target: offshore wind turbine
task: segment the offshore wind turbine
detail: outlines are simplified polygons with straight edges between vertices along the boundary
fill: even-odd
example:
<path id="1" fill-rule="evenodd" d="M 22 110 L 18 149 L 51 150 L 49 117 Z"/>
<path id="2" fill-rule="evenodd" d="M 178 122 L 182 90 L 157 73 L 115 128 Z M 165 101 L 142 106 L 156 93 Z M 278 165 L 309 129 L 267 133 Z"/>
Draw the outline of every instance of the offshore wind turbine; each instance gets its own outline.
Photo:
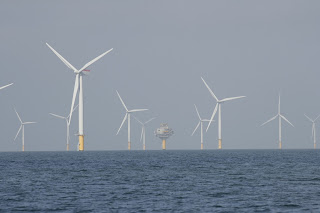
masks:
<path id="1" fill-rule="evenodd" d="M 192 134 L 190 135 L 193 136 L 193 135 L 198 128 L 200 124 L 201 138 L 200 140 L 201 144 L 201 150 L 203 150 L 203 122 L 207 122 L 211 121 L 207 119 L 203 119 L 201 118 L 197 108 L 195 104 L 194 104 L 199 120 L 199 121 Z"/>
<path id="2" fill-rule="evenodd" d="M 221 100 L 219 100 L 210 88 L 202 77 L 201 78 L 202 80 L 205 85 L 209 91 L 210 93 L 216 101 L 217 103 L 214 109 L 213 113 L 211 117 L 208 125 L 206 130 L 207 132 L 209 128 L 211 123 L 212 122 L 215 115 L 218 109 L 218 116 L 219 114 L 218 121 L 218 149 L 222 149 L 222 142 L 221 125 L 221 105 L 225 102 L 229 101 L 246 97 L 247 96 L 241 96 L 235 97 L 225 98 Z"/>
<path id="3" fill-rule="evenodd" d="M 280 109 L 280 93 L 279 96 L 278 110 L 278 114 L 267 121 L 260 126 L 262 126 L 275 119 L 278 117 L 279 119 L 279 149 L 282 149 L 282 142 L 281 135 L 282 137 L 281 132 L 281 119 L 285 120 L 288 123 L 292 126 L 294 127 L 292 123 L 291 123 L 281 114 Z"/>
<path id="4" fill-rule="evenodd" d="M 14 141 L 15 141 L 18 135 L 22 128 L 22 151 L 24 151 L 24 125 L 37 123 L 35 122 L 22 122 L 22 121 L 18 113 L 15 108 L 14 109 L 19 120 L 21 124 L 19 129 L 14 139 Z"/>
<path id="5" fill-rule="evenodd" d="M 307 119 L 312 122 L 312 135 L 314 142 L 314 149 L 316 149 L 316 132 L 315 123 L 317 119 L 318 119 L 320 115 L 317 116 L 316 119 L 313 120 L 305 114 L 304 114 Z"/>
<path id="6" fill-rule="evenodd" d="M 87 72 L 89 71 L 85 69 L 88 67 L 108 53 L 114 49 L 112 48 L 92 60 L 79 69 L 77 69 L 72 65 L 56 51 L 47 43 L 46 44 L 55 54 L 67 67 L 74 71 L 75 75 L 75 81 L 73 94 L 71 107 L 70 112 L 69 123 L 71 122 L 73 107 L 74 109 L 74 103 L 77 95 L 78 89 L 79 91 L 79 129 L 78 133 L 79 139 L 79 151 L 84 151 L 84 119 L 83 98 L 83 75 Z"/>
<path id="7" fill-rule="evenodd" d="M 70 138 L 69 131 L 70 125 L 69 118 L 71 114 L 70 114 L 66 117 L 61 116 L 56 114 L 50 113 L 49 114 L 51 115 L 58 118 L 63 119 L 66 121 L 67 127 L 67 146 L 66 150 L 69 151 L 69 144 Z M 74 111 L 78 106 L 78 105 L 72 110 Z"/>
<path id="8" fill-rule="evenodd" d="M 145 125 L 155 119 L 155 117 L 152 118 L 145 122 L 144 123 L 139 120 L 139 119 L 134 116 L 133 117 L 142 125 L 141 138 L 140 136 L 140 141 L 143 141 L 143 150 L 146 150 L 145 135 Z"/>
<path id="9" fill-rule="evenodd" d="M 130 117 L 131 113 L 142 111 L 145 111 L 149 109 L 138 109 L 128 110 L 128 109 L 124 103 L 119 93 L 117 92 L 119 91 L 116 91 L 119 98 L 122 104 L 126 111 L 125 117 L 124 118 L 116 135 L 118 135 L 119 132 L 122 126 L 126 120 L 127 118 L 128 120 L 128 150 L 131 150 L 130 132 Z"/>

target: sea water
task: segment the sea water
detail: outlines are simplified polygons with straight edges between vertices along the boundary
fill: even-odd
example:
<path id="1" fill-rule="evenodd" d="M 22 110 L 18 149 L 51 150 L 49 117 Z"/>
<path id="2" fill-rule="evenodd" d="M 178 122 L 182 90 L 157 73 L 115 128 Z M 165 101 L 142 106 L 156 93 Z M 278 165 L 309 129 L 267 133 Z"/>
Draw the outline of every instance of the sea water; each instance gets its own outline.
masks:
<path id="1" fill-rule="evenodd" d="M 0 212 L 48 212 L 52 211 L 61 212 L 305 212 L 320 212 L 320 150 L 235 150 L 173 151 L 96 151 L 74 152 L 0 152 Z"/>

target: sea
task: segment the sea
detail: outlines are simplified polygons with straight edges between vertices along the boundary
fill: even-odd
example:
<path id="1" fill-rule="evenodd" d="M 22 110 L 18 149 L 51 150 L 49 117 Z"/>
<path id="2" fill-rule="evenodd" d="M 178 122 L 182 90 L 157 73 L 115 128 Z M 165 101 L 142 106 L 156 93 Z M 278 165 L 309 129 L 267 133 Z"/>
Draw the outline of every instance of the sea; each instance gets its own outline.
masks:
<path id="1" fill-rule="evenodd" d="M 320 212 L 320 150 L 182 150 L 157 151 L 95 151 L 73 152 L 0 152 L 0 212 L 150 212 L 316 212 Z"/>

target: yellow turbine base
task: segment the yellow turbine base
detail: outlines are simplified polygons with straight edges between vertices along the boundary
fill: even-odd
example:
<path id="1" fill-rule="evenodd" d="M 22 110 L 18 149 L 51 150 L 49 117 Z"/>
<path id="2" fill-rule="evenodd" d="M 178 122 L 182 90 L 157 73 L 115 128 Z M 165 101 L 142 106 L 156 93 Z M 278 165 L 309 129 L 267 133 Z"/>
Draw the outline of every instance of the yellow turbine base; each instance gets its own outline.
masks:
<path id="1" fill-rule="evenodd" d="M 201 150 L 203 150 L 203 143 L 201 143 Z"/>
<path id="2" fill-rule="evenodd" d="M 128 150 L 131 150 L 131 142 L 129 140 L 128 145 Z"/>
<path id="3" fill-rule="evenodd" d="M 143 146 L 143 150 L 146 150 L 146 146 L 144 144 Z"/>
<path id="4" fill-rule="evenodd" d="M 222 140 L 220 138 L 218 141 L 218 149 L 222 149 Z"/>
<path id="5" fill-rule="evenodd" d="M 314 142 L 314 149 L 316 149 L 316 144 Z"/>
<path id="6" fill-rule="evenodd" d="M 282 143 L 283 142 L 279 141 L 279 149 L 282 149 Z"/>
<path id="7" fill-rule="evenodd" d="M 84 151 L 84 136 L 83 135 L 79 135 L 79 151 Z"/>
<path id="8" fill-rule="evenodd" d="M 24 144 L 22 147 L 22 151 L 24 152 Z"/>
<path id="9" fill-rule="evenodd" d="M 67 149 L 65 150 L 69 151 L 69 144 L 67 144 Z"/>
<path id="10" fill-rule="evenodd" d="M 162 144 L 162 150 L 166 150 L 166 141 L 167 140 L 163 139 Z"/>

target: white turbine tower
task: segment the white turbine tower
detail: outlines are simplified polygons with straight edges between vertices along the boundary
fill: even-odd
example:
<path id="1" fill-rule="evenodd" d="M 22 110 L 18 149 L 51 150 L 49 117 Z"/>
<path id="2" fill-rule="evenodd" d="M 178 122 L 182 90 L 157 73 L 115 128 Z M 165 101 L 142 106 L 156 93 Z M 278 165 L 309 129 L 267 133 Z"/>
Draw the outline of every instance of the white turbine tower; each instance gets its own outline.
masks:
<path id="1" fill-rule="evenodd" d="M 315 120 L 313 120 L 305 114 L 305 116 L 308 120 L 312 122 L 312 135 L 314 142 L 314 149 L 316 149 L 316 132 L 315 123 L 317 119 L 318 119 L 320 115 L 317 116 Z"/>
<path id="2" fill-rule="evenodd" d="M 69 151 L 69 144 L 70 138 L 69 129 L 70 127 L 69 118 L 71 114 L 70 114 L 66 117 L 61 116 L 56 114 L 50 113 L 49 114 L 58 118 L 63 119 L 66 121 L 67 127 L 67 146 L 66 150 Z M 78 105 L 72 110 L 74 111 L 78 106 Z"/>
<path id="3" fill-rule="evenodd" d="M 142 125 L 141 138 L 140 136 L 140 141 L 143 141 L 143 150 L 146 150 L 145 135 L 145 125 L 155 119 L 155 117 L 148 120 L 149 121 L 144 122 L 144 123 L 139 120 L 139 119 L 134 116 L 133 117 Z"/>
<path id="4" fill-rule="evenodd" d="M 12 83 L 9 84 L 1 87 L 0 86 L 0 90 L 10 86 L 14 84 Z"/>
<path id="5" fill-rule="evenodd" d="M 73 107 L 74 109 L 74 103 L 77 95 L 78 89 L 79 91 L 79 130 L 78 134 L 79 138 L 79 151 L 84 151 L 84 120 L 83 116 L 84 112 L 83 105 L 83 76 L 87 70 L 84 70 L 88 67 L 108 53 L 114 49 L 112 48 L 92 60 L 86 64 L 80 69 L 77 69 L 72 65 L 56 51 L 47 43 L 46 42 L 47 45 L 57 56 L 67 67 L 73 70 L 76 76 L 75 78 L 75 82 L 73 94 L 71 107 L 70 112 L 69 123 L 71 122 Z"/>
<path id="6" fill-rule="evenodd" d="M 149 110 L 147 109 L 140 109 L 128 110 L 122 99 L 119 94 L 118 91 L 116 91 L 120 100 L 126 111 L 125 117 L 124 118 L 117 133 L 117 136 L 122 126 L 128 117 L 128 150 L 131 150 L 130 132 L 130 117 L 131 113 L 136 112 Z"/>
<path id="7" fill-rule="evenodd" d="M 278 116 L 279 118 L 279 149 L 282 149 L 281 131 L 282 130 L 281 127 L 281 119 L 285 120 L 287 122 L 292 126 L 294 127 L 292 123 L 290 123 L 282 114 L 281 116 L 280 109 L 280 93 L 279 95 L 279 99 L 278 110 L 278 114 L 267 121 L 260 126 L 262 126 L 271 121 L 277 118 Z"/>
<path id="8" fill-rule="evenodd" d="M 22 128 L 22 151 L 24 151 L 24 125 L 29 124 L 33 124 L 37 122 L 22 122 L 22 121 L 18 113 L 14 107 L 14 109 L 18 118 L 21 123 L 21 125 L 14 139 L 14 141 L 15 141 L 18 135 Z"/>
<path id="9" fill-rule="evenodd" d="M 199 119 L 199 121 L 192 134 L 190 135 L 193 136 L 193 135 L 198 128 L 200 124 L 201 137 L 201 141 L 200 139 L 201 143 L 201 150 L 203 150 L 203 122 L 207 122 L 211 121 L 207 119 L 203 119 L 201 118 L 197 108 L 196 105 L 194 105 Z"/>
<path id="10" fill-rule="evenodd" d="M 225 102 L 237 99 L 246 97 L 247 96 L 242 96 L 227 98 L 220 100 L 218 99 L 210 88 L 202 77 L 201 78 L 202 80 L 205 85 L 209 91 L 210 93 L 217 102 L 217 103 L 214 109 L 213 113 L 211 117 L 208 125 L 206 130 L 207 132 L 213 119 L 218 109 L 218 116 L 219 114 L 218 121 L 218 149 L 222 149 L 222 142 L 221 125 L 221 104 Z"/>

